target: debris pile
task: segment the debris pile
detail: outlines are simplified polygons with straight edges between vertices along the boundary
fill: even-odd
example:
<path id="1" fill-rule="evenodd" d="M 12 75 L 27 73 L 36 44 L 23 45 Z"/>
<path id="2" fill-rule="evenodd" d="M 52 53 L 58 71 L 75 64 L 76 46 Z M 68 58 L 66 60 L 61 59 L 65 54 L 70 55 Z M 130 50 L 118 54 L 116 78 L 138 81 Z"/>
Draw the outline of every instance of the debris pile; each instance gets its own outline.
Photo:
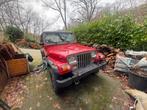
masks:
<path id="1" fill-rule="evenodd" d="M 146 86 L 147 82 L 147 53 L 145 52 L 140 52 L 130 51 L 126 51 L 125 54 L 120 54 L 120 53 L 116 55 L 116 59 L 115 66 L 114 70 L 117 71 L 125 73 L 128 77 L 128 85 L 133 88 L 140 90 L 145 91 L 147 90 L 147 84 Z"/>
<path id="2" fill-rule="evenodd" d="M 0 67 L 3 71 L 7 72 L 6 61 L 16 58 L 16 56 L 17 56 L 21 53 L 17 47 L 16 47 L 11 43 L 1 43 L 0 46 Z"/>
<path id="3" fill-rule="evenodd" d="M 147 54 L 146 54 L 139 52 L 135 52 L 134 50 L 134 53 L 138 53 L 138 55 L 136 54 L 130 54 L 130 52 L 132 53 L 133 51 L 127 51 L 124 53 L 119 53 L 116 55 L 116 59 L 115 66 L 114 70 L 117 70 L 121 72 L 127 72 L 125 73 L 132 71 L 133 71 L 137 74 L 140 75 L 138 74 L 142 75 L 141 74 L 144 76 L 147 76 L 146 71 L 147 73 Z"/>
<path id="4" fill-rule="evenodd" d="M 10 43 L 2 43 L 4 44 L 0 44 L 0 57 L 6 59 L 4 60 L 9 60 L 14 58 L 16 54 L 15 50 L 14 49 Z"/>
<path id="5" fill-rule="evenodd" d="M 95 47 L 99 52 L 103 53 L 106 57 L 106 59 L 108 62 L 109 67 L 114 68 L 115 63 L 116 59 L 116 55 L 121 52 L 122 52 L 121 49 L 117 49 L 110 46 L 104 45 L 93 45 L 93 47 Z"/>
<path id="6" fill-rule="evenodd" d="M 7 85 L 2 92 L 1 96 L 3 97 L 1 97 L 13 110 L 13 107 L 17 108 L 21 108 L 21 107 L 23 103 L 24 98 L 23 97 L 25 92 L 27 92 L 27 88 L 24 84 L 22 77 L 18 77 L 12 78 L 14 75 L 14 73 L 20 72 L 20 74 L 15 74 L 17 75 L 21 75 L 23 74 L 23 70 L 28 70 L 28 64 L 25 68 L 25 65 L 23 64 L 25 61 L 27 65 L 28 63 L 28 61 L 26 57 L 26 54 L 24 54 L 15 46 L 11 43 L 1 43 L 0 46 L 0 70 L 5 71 L 5 74 L 9 80 L 9 82 L 7 79 Z M 2 79 L 2 74 L 0 74 L 0 79 Z M 0 84 L 1 87 L 3 85 L 1 84 Z M 1 80 L 3 81 L 5 80 Z"/>
<path id="7" fill-rule="evenodd" d="M 25 39 L 20 39 L 22 40 L 18 40 L 16 43 L 16 45 L 23 48 L 27 48 L 36 49 L 40 49 L 41 48 L 39 44 L 35 42 L 30 42 Z"/>
<path id="8" fill-rule="evenodd" d="M 11 43 L 2 43 L 4 44 L 0 44 L 0 65 L 1 63 L 0 67 L 7 73 L 8 77 L 12 77 L 20 75 L 28 74 L 29 72 L 29 68 L 28 64 L 29 65 L 28 61 L 31 62 L 33 61 L 33 59 L 31 55 L 27 53 L 23 53 L 20 49 L 13 44 Z"/>
<path id="9" fill-rule="evenodd" d="M 121 80 L 123 89 L 124 88 L 128 88 L 128 84 L 131 87 L 141 90 L 146 91 L 147 89 L 147 56 L 147 52 L 143 51 L 138 51 L 140 52 L 127 50 L 128 51 L 124 52 L 120 49 L 116 49 L 110 46 L 104 45 L 93 45 L 98 51 L 102 53 L 106 56 L 106 60 L 108 61 L 108 64 L 104 72 L 105 73 L 106 73 L 110 76 L 114 77 L 120 80 Z M 115 76 L 116 75 L 118 76 Z"/>

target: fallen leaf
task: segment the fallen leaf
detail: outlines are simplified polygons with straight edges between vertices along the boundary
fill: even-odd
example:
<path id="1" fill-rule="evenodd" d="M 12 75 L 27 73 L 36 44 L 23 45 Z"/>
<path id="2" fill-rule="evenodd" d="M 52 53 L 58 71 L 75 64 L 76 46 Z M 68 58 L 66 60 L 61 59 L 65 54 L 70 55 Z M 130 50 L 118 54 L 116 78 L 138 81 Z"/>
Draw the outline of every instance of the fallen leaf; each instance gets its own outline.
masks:
<path id="1" fill-rule="evenodd" d="M 40 102 L 37 102 L 37 107 L 40 107 Z"/>

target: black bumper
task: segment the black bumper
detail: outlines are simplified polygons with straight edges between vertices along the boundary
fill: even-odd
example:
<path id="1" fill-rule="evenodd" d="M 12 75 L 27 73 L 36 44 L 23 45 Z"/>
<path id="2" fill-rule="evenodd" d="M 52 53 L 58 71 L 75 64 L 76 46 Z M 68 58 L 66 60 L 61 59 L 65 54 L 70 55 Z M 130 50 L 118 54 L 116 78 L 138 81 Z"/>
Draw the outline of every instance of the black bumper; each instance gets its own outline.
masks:
<path id="1" fill-rule="evenodd" d="M 92 64 L 84 68 L 82 68 L 72 72 L 73 74 L 73 76 L 63 80 L 56 80 L 56 83 L 59 88 L 63 88 L 68 86 L 72 84 L 74 82 L 78 81 L 83 78 L 91 74 L 99 71 L 99 69 L 100 69 L 106 65 L 107 63 L 108 62 L 103 62 L 103 63 L 96 65 L 98 64 Z"/>

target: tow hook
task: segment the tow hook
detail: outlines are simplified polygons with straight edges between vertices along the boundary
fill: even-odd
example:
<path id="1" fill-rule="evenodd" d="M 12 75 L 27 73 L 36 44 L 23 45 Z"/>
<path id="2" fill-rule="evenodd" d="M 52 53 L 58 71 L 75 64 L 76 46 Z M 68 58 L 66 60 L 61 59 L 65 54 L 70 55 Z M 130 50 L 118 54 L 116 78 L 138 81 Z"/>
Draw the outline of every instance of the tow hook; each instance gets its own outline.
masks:
<path id="1" fill-rule="evenodd" d="M 74 81 L 75 85 L 79 85 L 80 81 L 78 80 L 76 80 Z"/>

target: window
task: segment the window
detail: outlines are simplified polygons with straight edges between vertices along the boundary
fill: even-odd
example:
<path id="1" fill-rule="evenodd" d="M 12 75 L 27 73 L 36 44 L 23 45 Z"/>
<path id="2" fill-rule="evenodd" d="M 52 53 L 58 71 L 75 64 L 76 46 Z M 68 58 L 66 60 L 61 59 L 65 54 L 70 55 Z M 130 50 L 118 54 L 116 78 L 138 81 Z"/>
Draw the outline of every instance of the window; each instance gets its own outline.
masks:
<path id="1" fill-rule="evenodd" d="M 47 33 L 43 36 L 44 42 L 44 43 L 51 44 L 59 44 L 70 43 L 74 43 L 76 41 L 75 36 L 71 33 Z"/>

